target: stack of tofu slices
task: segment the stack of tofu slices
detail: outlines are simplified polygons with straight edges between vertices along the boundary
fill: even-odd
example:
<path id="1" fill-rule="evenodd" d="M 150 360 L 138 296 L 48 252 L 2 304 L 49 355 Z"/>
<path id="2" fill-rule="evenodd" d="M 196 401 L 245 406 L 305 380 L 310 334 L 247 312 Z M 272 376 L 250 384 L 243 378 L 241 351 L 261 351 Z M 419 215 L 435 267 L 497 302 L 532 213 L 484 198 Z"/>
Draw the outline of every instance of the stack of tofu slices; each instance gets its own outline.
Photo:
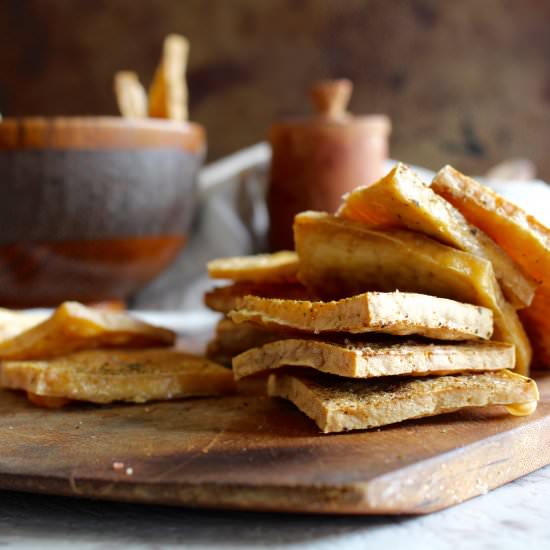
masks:
<path id="1" fill-rule="evenodd" d="M 268 374 L 267 394 L 288 399 L 317 423 L 324 433 L 377 427 L 410 419 L 436 415 L 472 406 L 504 405 L 509 414 L 527 415 L 535 411 L 538 395 L 536 383 L 528 377 L 532 354 L 530 342 L 518 313 L 519 309 L 531 334 L 536 335 L 538 363 L 547 365 L 550 346 L 544 324 L 548 322 L 550 306 L 545 298 L 544 263 L 550 264 L 550 230 L 489 189 L 449 167 L 442 168 L 430 186 L 419 179 L 407 166 L 399 164 L 384 178 L 370 186 L 358 188 L 344 198 L 337 215 L 308 211 L 296 215 L 294 230 L 296 251 L 216 260 L 209 264 L 210 277 L 232 280 L 232 284 L 206 293 L 206 305 L 225 314 L 208 349 L 209 357 L 232 366 L 235 379 Z"/>

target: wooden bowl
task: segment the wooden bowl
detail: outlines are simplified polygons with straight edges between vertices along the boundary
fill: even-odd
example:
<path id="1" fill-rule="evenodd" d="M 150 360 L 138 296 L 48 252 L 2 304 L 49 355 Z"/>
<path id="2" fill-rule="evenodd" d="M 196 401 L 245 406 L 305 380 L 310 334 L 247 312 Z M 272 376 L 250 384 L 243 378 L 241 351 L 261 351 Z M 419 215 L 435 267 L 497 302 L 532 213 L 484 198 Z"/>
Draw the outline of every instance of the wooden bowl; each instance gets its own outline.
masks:
<path id="1" fill-rule="evenodd" d="M 184 245 L 193 215 L 196 174 L 203 161 L 205 149 L 205 133 L 202 126 L 156 119 L 132 120 L 115 117 L 7 118 L 0 122 L 0 306 L 23 307 L 54 305 L 67 299 L 89 302 L 126 299 L 161 272 L 176 256 Z"/>

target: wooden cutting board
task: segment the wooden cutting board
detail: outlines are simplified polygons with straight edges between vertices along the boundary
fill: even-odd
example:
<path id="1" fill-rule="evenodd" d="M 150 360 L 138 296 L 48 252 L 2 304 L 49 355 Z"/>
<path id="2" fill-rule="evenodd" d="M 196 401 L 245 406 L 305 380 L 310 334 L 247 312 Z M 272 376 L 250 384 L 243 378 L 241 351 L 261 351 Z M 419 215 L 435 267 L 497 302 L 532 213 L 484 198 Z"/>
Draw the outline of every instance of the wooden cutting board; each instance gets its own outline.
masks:
<path id="1" fill-rule="evenodd" d="M 511 417 L 498 408 L 457 413 L 366 432 L 322 436 L 313 423 L 289 403 L 257 395 L 239 395 L 218 399 L 196 399 L 139 406 L 123 405 L 100 407 L 79 404 L 60 411 L 43 410 L 30 405 L 21 393 L 0 392 L 0 488 L 103 499 L 191 506 L 298 512 L 371 514 L 424 513 L 438 510 L 480 494 L 550 463 L 550 372 L 538 377 L 542 400 L 534 416 L 521 418 Z"/>

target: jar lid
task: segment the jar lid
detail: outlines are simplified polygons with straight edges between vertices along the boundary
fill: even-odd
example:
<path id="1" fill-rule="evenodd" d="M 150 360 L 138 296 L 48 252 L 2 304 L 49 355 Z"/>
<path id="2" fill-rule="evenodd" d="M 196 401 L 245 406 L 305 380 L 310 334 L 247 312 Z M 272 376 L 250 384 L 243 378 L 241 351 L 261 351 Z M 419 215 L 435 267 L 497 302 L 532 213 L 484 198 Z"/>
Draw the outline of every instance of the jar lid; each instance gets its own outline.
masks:
<path id="1" fill-rule="evenodd" d="M 289 128 L 334 127 L 350 128 L 359 126 L 366 131 L 384 136 L 388 136 L 391 131 L 391 121 L 385 114 L 372 114 L 355 116 L 348 111 L 348 106 L 353 90 L 353 83 L 347 79 L 318 80 L 311 88 L 309 94 L 311 103 L 315 111 L 315 115 L 308 117 L 300 117 L 282 121 L 279 125 Z"/>

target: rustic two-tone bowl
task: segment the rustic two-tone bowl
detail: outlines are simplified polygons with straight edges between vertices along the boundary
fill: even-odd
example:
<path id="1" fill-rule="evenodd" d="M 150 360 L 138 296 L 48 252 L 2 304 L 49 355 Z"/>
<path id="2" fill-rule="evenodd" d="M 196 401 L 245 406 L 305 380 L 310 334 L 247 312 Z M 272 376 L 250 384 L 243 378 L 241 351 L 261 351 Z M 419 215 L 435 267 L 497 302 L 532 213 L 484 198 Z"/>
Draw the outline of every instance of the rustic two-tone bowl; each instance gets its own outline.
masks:
<path id="1" fill-rule="evenodd" d="M 87 302 L 109 300 L 125 300 L 165 269 L 184 246 L 193 215 L 195 180 L 205 153 L 205 133 L 200 125 L 152 119 L 130 120 L 117 117 L 9 118 L 0 121 L 0 306 L 21 307 L 54 305 L 67 298 Z"/>

